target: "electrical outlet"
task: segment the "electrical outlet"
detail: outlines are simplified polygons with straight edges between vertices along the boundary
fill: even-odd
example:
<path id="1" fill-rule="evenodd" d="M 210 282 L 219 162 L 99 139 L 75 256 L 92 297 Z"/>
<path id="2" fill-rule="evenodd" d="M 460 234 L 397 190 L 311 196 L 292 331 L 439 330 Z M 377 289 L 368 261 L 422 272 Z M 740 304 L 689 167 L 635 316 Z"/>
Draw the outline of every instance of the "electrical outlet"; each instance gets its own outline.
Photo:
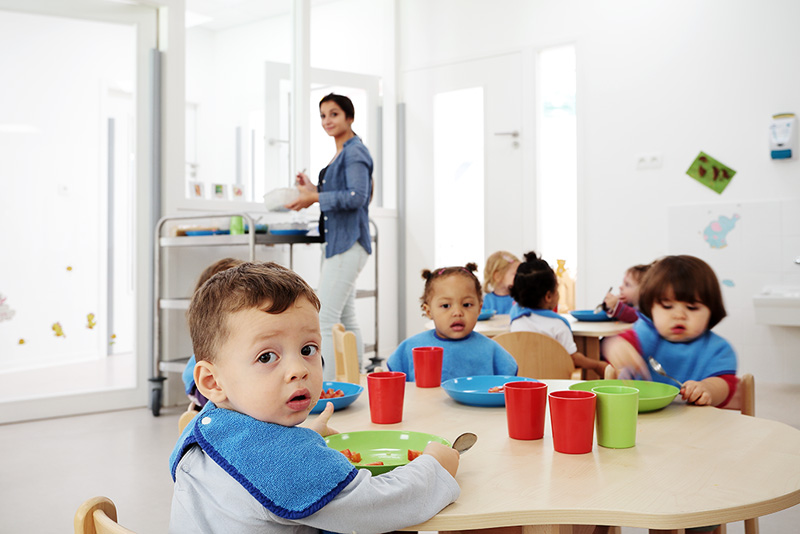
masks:
<path id="1" fill-rule="evenodd" d="M 661 167 L 663 163 L 663 158 L 661 153 L 643 153 L 636 156 L 636 169 L 653 169 Z"/>

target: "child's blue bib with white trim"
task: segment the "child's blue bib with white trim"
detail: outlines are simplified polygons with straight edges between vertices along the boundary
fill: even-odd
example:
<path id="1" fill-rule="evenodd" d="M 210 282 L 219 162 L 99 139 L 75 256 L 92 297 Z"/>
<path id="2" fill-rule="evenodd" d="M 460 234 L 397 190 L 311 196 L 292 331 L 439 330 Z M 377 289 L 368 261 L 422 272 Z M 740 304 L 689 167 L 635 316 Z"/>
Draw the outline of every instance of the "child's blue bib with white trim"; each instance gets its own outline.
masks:
<path id="1" fill-rule="evenodd" d="M 289 427 L 263 422 L 235 411 L 219 408 L 209 401 L 202 411 L 187 425 L 170 457 L 171 474 L 174 481 L 178 464 L 185 453 L 196 444 L 221 467 L 242 485 L 255 498 L 272 513 L 287 519 L 300 519 L 313 514 L 331 501 L 356 477 L 357 470 L 341 453 L 328 447 L 322 437 L 315 431 L 301 427 Z"/>

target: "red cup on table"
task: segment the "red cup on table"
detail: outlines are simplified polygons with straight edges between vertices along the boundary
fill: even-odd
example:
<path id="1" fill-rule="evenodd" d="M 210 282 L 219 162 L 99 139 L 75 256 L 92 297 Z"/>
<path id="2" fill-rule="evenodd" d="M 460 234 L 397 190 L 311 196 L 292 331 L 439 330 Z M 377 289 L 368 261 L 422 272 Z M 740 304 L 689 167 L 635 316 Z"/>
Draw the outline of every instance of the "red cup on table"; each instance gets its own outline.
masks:
<path id="1" fill-rule="evenodd" d="M 567 390 L 551 392 L 549 396 L 550 415 L 554 449 L 558 452 L 569 454 L 584 454 L 592 451 L 594 431 L 594 425 L 596 405 L 596 394 L 588 391 L 580 391 Z"/>
<path id="2" fill-rule="evenodd" d="M 375 372 L 367 375 L 368 392 L 371 421 L 378 424 L 392 424 L 401 422 L 402 418 L 406 376 L 404 372 Z"/>
<path id="3" fill-rule="evenodd" d="M 442 364 L 443 358 L 443 347 L 427 346 L 425 347 L 416 347 L 412 349 L 415 382 L 417 387 L 426 388 L 439 387 L 441 384 Z"/>
<path id="4" fill-rule="evenodd" d="M 509 438 L 521 440 L 534 440 L 541 439 L 544 433 L 545 411 L 547 400 L 547 385 L 541 382 L 521 381 L 519 382 L 509 382 L 504 385 L 504 390 Z"/>

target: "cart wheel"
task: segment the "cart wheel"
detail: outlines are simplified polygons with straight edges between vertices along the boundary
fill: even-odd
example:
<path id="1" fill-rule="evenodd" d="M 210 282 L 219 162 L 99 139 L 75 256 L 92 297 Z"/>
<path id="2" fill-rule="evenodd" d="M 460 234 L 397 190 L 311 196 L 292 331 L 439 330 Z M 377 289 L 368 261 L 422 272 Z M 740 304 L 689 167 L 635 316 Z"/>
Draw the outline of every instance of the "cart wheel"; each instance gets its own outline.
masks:
<path id="1" fill-rule="evenodd" d="M 153 388 L 151 391 L 151 399 L 150 397 L 151 408 L 153 416 L 158 417 L 160 413 L 161 403 L 161 395 L 162 391 L 161 388 Z"/>

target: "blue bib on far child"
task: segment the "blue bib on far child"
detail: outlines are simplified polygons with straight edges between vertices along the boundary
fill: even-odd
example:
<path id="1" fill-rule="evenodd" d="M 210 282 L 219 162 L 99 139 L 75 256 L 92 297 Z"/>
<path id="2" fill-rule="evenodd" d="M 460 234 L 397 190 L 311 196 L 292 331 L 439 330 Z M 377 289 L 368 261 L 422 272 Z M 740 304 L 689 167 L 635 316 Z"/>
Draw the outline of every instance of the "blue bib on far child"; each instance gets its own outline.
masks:
<path id="1" fill-rule="evenodd" d="M 313 514 L 331 501 L 356 477 L 357 470 L 341 453 L 328 447 L 322 437 L 312 430 L 301 427 L 288 427 L 260 421 L 235 411 L 219 408 L 209 401 L 202 411 L 187 425 L 170 457 L 170 465 L 173 481 L 181 458 L 195 443 L 221 467 L 244 487 L 257 500 L 272 513 L 287 519 L 300 519 Z"/>
<path id="2" fill-rule="evenodd" d="M 521 306 L 515 302 L 510 313 L 510 321 L 514 322 L 514 320 L 524 316 L 528 316 L 532 314 L 559 319 L 564 322 L 569 330 L 571 331 L 571 326 L 569 321 L 560 315 L 551 310 L 537 309 L 533 309 Z"/>
<path id="3" fill-rule="evenodd" d="M 634 324 L 633 328 L 642 349 L 642 355 L 646 361 L 649 356 L 653 356 L 669 374 L 681 382 L 688 380 L 698 381 L 714 376 L 737 374 L 737 359 L 732 346 L 723 338 L 708 330 L 697 338 L 688 342 L 676 343 L 668 341 L 660 336 L 651 319 L 641 314 L 639 320 Z M 674 385 L 672 381 L 656 373 L 651 369 L 652 380 Z"/>

